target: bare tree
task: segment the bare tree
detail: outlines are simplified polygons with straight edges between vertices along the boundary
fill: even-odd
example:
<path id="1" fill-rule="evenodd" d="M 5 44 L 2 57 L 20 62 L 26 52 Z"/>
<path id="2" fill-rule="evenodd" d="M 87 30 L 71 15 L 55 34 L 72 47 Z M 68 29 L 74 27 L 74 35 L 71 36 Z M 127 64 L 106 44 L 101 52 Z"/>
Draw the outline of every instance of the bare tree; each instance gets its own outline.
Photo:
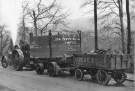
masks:
<path id="1" fill-rule="evenodd" d="M 18 36 L 17 41 L 18 43 L 20 39 L 21 40 L 26 41 L 27 39 L 27 34 L 29 30 L 28 29 L 26 25 L 27 24 L 28 16 L 27 9 L 29 5 L 29 4 L 30 3 L 25 0 L 23 0 L 22 3 L 22 8 L 21 6 L 22 10 L 22 11 L 19 24 L 18 25 L 17 38 Z"/>
<path id="2" fill-rule="evenodd" d="M 22 36 L 24 37 L 21 39 L 25 41 L 26 33 L 26 32 L 25 19 L 28 14 L 27 13 L 27 8 L 29 3 L 24 1 L 22 3 L 22 23 L 23 31 Z"/>
<path id="3" fill-rule="evenodd" d="M 1 25 L 3 26 L 0 26 L 0 31 L 1 43 L 1 56 L 2 54 L 3 49 L 2 51 L 3 48 L 3 33 L 5 25 Z"/>
<path id="4" fill-rule="evenodd" d="M 100 7 L 102 9 L 107 9 L 105 8 L 111 9 L 109 11 L 102 16 L 103 17 L 99 19 L 103 19 L 107 17 L 107 20 L 108 22 L 110 17 L 114 17 L 113 20 L 113 22 L 109 23 L 102 28 L 106 29 L 107 27 L 107 30 L 111 30 L 111 33 L 113 30 L 113 33 L 117 34 L 121 36 L 121 40 L 122 52 L 125 53 L 125 44 L 124 39 L 125 41 L 125 35 L 123 21 L 123 5 L 122 0 L 113 0 L 107 1 L 103 0 L 99 3 L 103 3 L 103 4 L 102 8 Z M 120 22 L 116 22 L 119 20 L 115 20 L 115 23 L 114 20 L 116 17 L 119 17 Z M 119 32 L 120 31 L 115 31 L 116 29 L 119 30 L 121 31 Z M 119 10 L 118 11 L 118 12 L 115 11 Z"/>
<path id="5" fill-rule="evenodd" d="M 125 53 L 125 49 L 124 36 L 125 36 L 123 22 L 123 5 L 122 0 L 118 0 L 119 10 L 119 14 L 121 27 L 121 35 L 122 47 L 122 52 Z"/>
<path id="6" fill-rule="evenodd" d="M 18 24 L 18 32 L 17 32 L 17 36 L 18 38 L 17 38 L 17 44 L 20 40 L 25 41 L 25 42 L 28 41 L 29 38 L 29 33 L 30 33 L 30 31 L 31 30 L 30 27 L 27 27 L 26 25 L 24 30 L 24 27 L 21 20 L 21 22 L 20 24 Z M 25 30 L 25 31 L 24 31 Z"/>
<path id="7" fill-rule="evenodd" d="M 94 6 L 94 26 L 95 30 L 94 28 L 95 32 L 95 50 L 99 49 L 98 48 L 98 34 L 97 21 L 97 10 L 98 6 L 97 3 L 98 5 L 98 0 L 86 0 L 82 5 L 81 7 L 88 6 L 86 5 L 90 5 Z M 89 12 L 90 12 L 90 11 L 89 10 Z"/>
<path id="8" fill-rule="evenodd" d="M 127 53 L 130 54 L 130 49 L 131 51 L 130 47 L 131 49 L 131 34 L 130 23 L 130 19 L 129 6 L 129 0 L 126 0 L 126 6 L 127 18 L 127 26 L 128 32 L 127 36 L 128 34 L 127 39 Z"/>
<path id="9" fill-rule="evenodd" d="M 28 13 L 30 17 L 32 20 L 32 21 L 34 28 L 35 33 L 36 37 L 39 33 L 37 32 L 41 32 L 41 37 L 44 30 L 46 30 L 49 25 L 51 24 L 55 25 L 53 24 L 57 25 L 60 24 L 64 24 L 64 21 L 63 20 L 67 17 L 66 14 L 62 13 L 64 14 L 60 14 L 61 10 L 61 7 L 56 4 L 56 0 L 53 0 L 53 1 L 50 5 L 46 6 L 47 5 L 43 4 L 42 0 L 39 0 L 36 6 L 36 8 L 32 8 L 31 10 L 31 8 L 27 8 Z"/>
<path id="10" fill-rule="evenodd" d="M 94 19 L 95 31 L 95 50 L 99 49 L 98 48 L 98 36 L 97 23 L 97 0 L 94 0 Z"/>
<path id="11" fill-rule="evenodd" d="M 111 33 L 114 34 L 114 33 L 119 35 L 121 38 L 121 43 L 123 54 L 125 51 L 125 46 L 124 39 L 125 41 L 124 36 L 125 36 L 124 32 L 123 19 L 123 7 L 122 0 L 97 0 L 97 5 L 98 13 L 97 11 L 98 17 L 98 24 L 101 26 L 97 26 L 101 28 L 99 29 L 106 32 L 104 33 L 107 34 Z M 85 7 L 84 6 L 88 5 L 90 6 L 94 4 L 94 2 L 93 4 L 94 0 L 87 0 L 87 2 L 86 2 L 81 6 Z M 119 19 L 120 21 L 117 20 Z M 107 33 L 108 31 L 109 33 Z"/>
<path id="12" fill-rule="evenodd" d="M 135 1 L 135 0 L 130 0 L 129 6 L 130 8 L 130 13 L 131 21 L 135 21 L 135 3 L 134 5 Z"/>
<path id="13" fill-rule="evenodd" d="M 9 31 L 7 31 L 5 27 L 7 26 L 4 25 L 0 25 L 0 33 L 1 43 L 0 47 L 1 45 L 1 55 L 3 55 L 3 51 L 4 51 L 6 50 L 2 50 L 7 46 L 11 44 L 9 42 L 11 39 Z"/>

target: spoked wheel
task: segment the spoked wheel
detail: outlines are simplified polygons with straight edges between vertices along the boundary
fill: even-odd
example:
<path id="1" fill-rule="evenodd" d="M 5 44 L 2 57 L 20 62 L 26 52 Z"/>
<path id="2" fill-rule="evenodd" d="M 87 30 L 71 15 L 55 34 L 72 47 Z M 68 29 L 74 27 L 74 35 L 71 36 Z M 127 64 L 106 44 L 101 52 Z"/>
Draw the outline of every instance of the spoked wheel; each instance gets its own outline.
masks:
<path id="1" fill-rule="evenodd" d="M 121 72 L 114 72 L 113 75 L 114 75 L 113 78 L 117 83 L 117 84 L 121 84 L 126 80 L 127 76 L 125 73 Z"/>
<path id="2" fill-rule="evenodd" d="M 3 68 L 7 68 L 8 66 L 8 64 L 5 60 L 3 63 L 2 61 L 2 66 Z"/>
<path id="3" fill-rule="evenodd" d="M 108 84 L 111 78 L 111 77 L 106 71 L 102 70 L 98 70 L 96 76 L 97 81 L 99 84 L 106 85 Z"/>
<path id="4" fill-rule="evenodd" d="M 76 69 L 75 72 L 75 78 L 80 81 L 83 80 L 84 74 L 81 69 Z"/>
<path id="5" fill-rule="evenodd" d="M 1 62 L 3 68 L 7 68 L 8 66 L 7 58 L 4 56 L 3 55 Z"/>
<path id="6" fill-rule="evenodd" d="M 37 74 L 41 74 L 40 75 L 44 73 L 44 65 L 42 63 L 38 63 L 40 64 L 37 64 L 36 69 Z"/>

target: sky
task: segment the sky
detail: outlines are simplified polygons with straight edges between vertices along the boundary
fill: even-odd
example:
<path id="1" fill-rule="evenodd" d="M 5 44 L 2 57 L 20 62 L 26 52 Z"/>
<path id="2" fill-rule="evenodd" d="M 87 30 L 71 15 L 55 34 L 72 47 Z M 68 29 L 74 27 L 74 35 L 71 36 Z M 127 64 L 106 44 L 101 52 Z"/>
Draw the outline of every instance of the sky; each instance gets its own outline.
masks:
<path id="1" fill-rule="evenodd" d="M 14 42 L 15 42 L 15 40 L 17 36 L 17 25 L 19 22 L 19 18 L 22 16 L 20 16 L 22 11 L 21 7 L 22 3 L 22 0 L 0 0 L 0 24 L 6 24 L 8 29 L 11 33 L 13 35 L 11 35 Z M 60 3 L 63 7 L 64 9 L 68 11 L 71 15 L 69 17 L 70 19 L 74 19 L 84 17 L 84 12 L 80 9 L 80 5 L 81 5 L 83 0 L 57 0 L 59 4 Z M 30 0 L 28 1 L 32 1 L 34 0 Z"/>
<path id="2" fill-rule="evenodd" d="M 12 38 L 14 43 L 15 43 L 15 41 L 17 34 L 16 29 L 17 31 L 17 24 L 19 21 L 18 22 L 19 15 L 20 15 L 18 11 L 20 10 L 19 6 L 19 2 L 15 2 L 18 0 L 0 0 L 0 21 L 1 19 L 0 24 L 4 24 L 8 27 L 7 28 L 11 33 Z"/>

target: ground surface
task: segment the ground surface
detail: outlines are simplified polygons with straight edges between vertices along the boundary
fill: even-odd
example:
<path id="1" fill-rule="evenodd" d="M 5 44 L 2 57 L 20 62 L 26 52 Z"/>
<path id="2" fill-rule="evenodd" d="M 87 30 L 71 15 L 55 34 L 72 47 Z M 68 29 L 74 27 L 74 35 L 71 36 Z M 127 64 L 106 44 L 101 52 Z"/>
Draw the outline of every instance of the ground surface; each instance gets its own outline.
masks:
<path id="1" fill-rule="evenodd" d="M 75 78 L 70 76 L 64 75 L 62 77 L 58 77 L 52 78 L 54 77 L 49 77 L 49 76 L 45 74 L 43 75 L 37 75 L 36 72 L 32 71 L 15 71 L 7 69 L 0 68 L 0 91 L 134 91 L 135 87 L 133 83 L 134 82 L 129 81 L 123 82 L 125 83 L 121 86 L 116 86 L 114 81 L 112 80 L 109 84 L 109 86 L 103 86 L 91 81 L 92 80 L 88 80 L 88 76 L 86 77 L 85 77 L 84 81 L 78 81 L 74 79 Z"/>

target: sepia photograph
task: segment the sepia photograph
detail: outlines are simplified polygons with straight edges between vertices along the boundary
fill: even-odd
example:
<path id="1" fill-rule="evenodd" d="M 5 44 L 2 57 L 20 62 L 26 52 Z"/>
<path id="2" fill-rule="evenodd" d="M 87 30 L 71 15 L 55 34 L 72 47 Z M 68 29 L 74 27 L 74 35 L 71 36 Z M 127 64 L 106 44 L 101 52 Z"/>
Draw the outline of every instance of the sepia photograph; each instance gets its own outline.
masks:
<path id="1" fill-rule="evenodd" d="M 0 0 L 0 91 L 134 91 L 135 89 L 135 22 L 135 0 Z"/>

